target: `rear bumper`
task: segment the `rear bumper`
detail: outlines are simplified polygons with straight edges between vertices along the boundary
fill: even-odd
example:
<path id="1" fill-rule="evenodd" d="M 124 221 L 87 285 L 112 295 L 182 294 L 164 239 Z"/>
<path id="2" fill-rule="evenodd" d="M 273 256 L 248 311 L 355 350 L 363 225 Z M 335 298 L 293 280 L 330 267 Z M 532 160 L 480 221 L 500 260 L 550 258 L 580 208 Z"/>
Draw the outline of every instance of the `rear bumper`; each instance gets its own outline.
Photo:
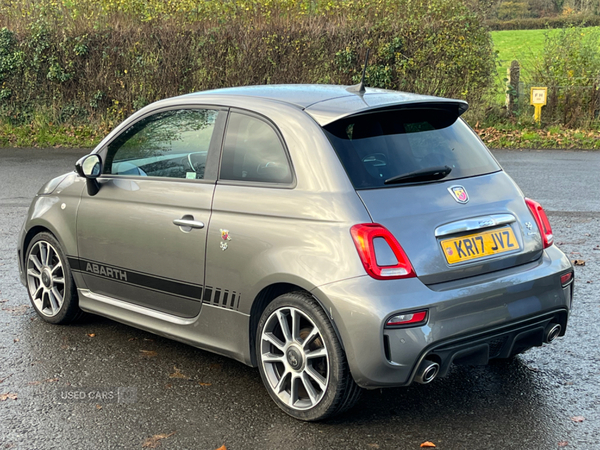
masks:
<path id="1" fill-rule="evenodd" d="M 560 325 L 563 334 L 566 327 L 568 316 L 567 310 L 562 310 L 489 331 L 431 346 L 422 352 L 422 358 L 434 361 L 440 364 L 439 376 L 445 376 L 451 364 L 474 365 L 486 365 L 490 359 L 499 358 L 507 358 L 523 352 L 535 346 L 540 346 L 544 343 L 546 334 L 552 325 L 556 324 Z"/>
<path id="2" fill-rule="evenodd" d="M 560 323 L 564 335 L 571 306 L 573 284 L 563 288 L 560 283 L 560 276 L 572 269 L 570 261 L 557 247 L 547 248 L 538 261 L 502 271 L 429 287 L 416 278 L 401 280 L 379 281 L 366 276 L 342 281 L 319 287 L 312 292 L 326 307 L 339 332 L 354 379 L 361 387 L 374 388 L 409 385 L 413 380 L 419 363 L 426 358 L 436 360 L 440 365 L 440 375 L 446 373 L 451 363 L 486 364 L 490 358 L 511 356 L 543 342 L 543 332 L 549 323 Z M 428 323 L 415 328 L 385 329 L 384 324 L 392 314 L 425 308 L 429 310 Z"/>

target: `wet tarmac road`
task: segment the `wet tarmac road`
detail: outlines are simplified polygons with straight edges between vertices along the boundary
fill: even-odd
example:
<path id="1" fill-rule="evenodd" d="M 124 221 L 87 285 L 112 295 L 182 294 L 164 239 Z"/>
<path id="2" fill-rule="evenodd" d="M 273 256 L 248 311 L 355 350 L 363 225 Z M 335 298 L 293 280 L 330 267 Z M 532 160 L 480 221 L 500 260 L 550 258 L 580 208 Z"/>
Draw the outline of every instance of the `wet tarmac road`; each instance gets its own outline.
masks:
<path id="1" fill-rule="evenodd" d="M 141 448 L 147 437 L 174 434 L 156 441 L 164 449 L 216 449 L 224 444 L 229 450 L 258 448 L 263 449 L 418 449 L 422 442 L 431 441 L 440 449 L 555 449 L 567 442 L 567 449 L 600 449 L 600 351 L 598 345 L 600 306 L 598 291 L 600 278 L 600 152 L 527 151 L 497 151 L 493 153 L 526 194 L 541 203 L 548 211 L 558 245 L 573 259 L 585 260 L 585 266 L 576 267 L 575 305 L 566 336 L 545 347 L 533 349 L 512 362 L 480 367 L 455 367 L 448 376 L 429 385 L 366 392 L 354 410 L 319 425 L 299 422 L 278 411 L 262 386 L 257 369 L 102 318 L 90 317 L 75 326 L 59 327 L 43 323 L 31 310 L 25 288 L 19 283 L 15 250 L 17 236 L 31 198 L 45 180 L 71 169 L 81 150 L 20 150 L 0 149 L 0 396 L 0 448 L 42 449 Z M 69 390 L 99 397 L 82 401 L 67 396 Z M 115 402 L 117 388 L 134 388 L 124 391 L 127 402 Z M 6 393 L 17 394 L 17 399 L 1 400 Z M 575 416 L 583 416 L 583 422 L 573 422 Z"/>

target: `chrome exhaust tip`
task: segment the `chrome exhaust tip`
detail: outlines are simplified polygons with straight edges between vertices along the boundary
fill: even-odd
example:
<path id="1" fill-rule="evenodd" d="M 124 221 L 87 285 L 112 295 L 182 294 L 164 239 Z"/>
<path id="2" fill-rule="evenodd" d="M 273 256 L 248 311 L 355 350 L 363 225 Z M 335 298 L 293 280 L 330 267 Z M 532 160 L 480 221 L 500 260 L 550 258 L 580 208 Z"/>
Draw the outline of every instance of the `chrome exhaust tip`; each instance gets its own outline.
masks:
<path id="1" fill-rule="evenodd" d="M 440 367 L 438 363 L 433 361 L 427 360 L 423 360 L 420 365 L 415 376 L 414 381 L 421 384 L 428 384 L 438 375 Z"/>
<path id="2" fill-rule="evenodd" d="M 560 333 L 562 329 L 561 325 L 559 324 L 551 323 L 546 327 L 544 339 L 545 343 L 550 343 L 555 340 L 555 339 Z"/>

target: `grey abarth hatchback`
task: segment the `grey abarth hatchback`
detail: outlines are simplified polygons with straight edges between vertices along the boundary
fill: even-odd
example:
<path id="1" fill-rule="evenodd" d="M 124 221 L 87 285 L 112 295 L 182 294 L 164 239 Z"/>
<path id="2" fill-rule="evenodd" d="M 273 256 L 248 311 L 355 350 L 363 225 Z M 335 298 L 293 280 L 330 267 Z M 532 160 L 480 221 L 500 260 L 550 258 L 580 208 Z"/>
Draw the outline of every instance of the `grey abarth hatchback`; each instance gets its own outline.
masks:
<path id="1" fill-rule="evenodd" d="M 352 407 L 363 388 L 369 389 L 427 383 L 446 374 L 451 364 L 486 364 L 491 358 L 509 358 L 565 334 L 573 293 L 573 269 L 569 260 L 553 243 L 552 229 L 540 204 L 526 198 L 460 116 L 468 107 L 463 101 L 373 89 L 361 92 L 341 86 L 294 85 L 243 87 L 196 93 L 153 103 L 123 122 L 69 173 L 45 183 L 33 201 L 19 239 L 20 275 L 37 313 L 47 322 L 64 325 L 85 312 L 97 314 L 257 366 L 269 394 L 283 411 L 301 420 L 319 420 Z"/>

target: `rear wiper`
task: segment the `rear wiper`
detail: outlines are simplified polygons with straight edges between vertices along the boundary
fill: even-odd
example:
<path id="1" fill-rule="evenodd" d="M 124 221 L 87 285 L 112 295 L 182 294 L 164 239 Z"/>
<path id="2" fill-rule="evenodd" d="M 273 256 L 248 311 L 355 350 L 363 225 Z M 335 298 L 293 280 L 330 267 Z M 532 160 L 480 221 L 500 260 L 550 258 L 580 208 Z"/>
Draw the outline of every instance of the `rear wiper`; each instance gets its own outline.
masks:
<path id="1" fill-rule="evenodd" d="M 453 168 L 446 166 L 438 166 L 423 169 L 405 174 L 399 175 L 385 180 L 383 184 L 398 184 L 415 182 L 439 180 L 444 178 L 449 175 Z"/>

